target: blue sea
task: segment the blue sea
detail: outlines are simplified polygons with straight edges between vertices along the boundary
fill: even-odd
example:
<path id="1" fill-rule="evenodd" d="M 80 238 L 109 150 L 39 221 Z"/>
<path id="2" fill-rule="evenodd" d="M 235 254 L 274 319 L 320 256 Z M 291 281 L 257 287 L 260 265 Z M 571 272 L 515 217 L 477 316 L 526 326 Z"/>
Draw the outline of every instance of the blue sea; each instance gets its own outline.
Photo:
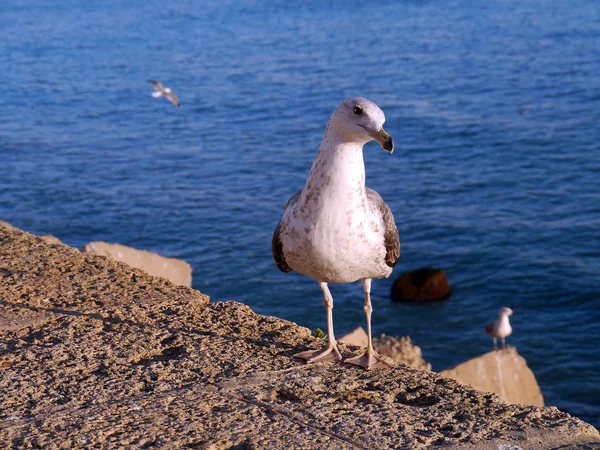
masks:
<path id="1" fill-rule="evenodd" d="M 346 96 L 363 96 L 377 103 L 386 112 L 386 130 L 395 138 L 396 150 L 391 156 L 373 142 L 365 147 L 367 184 L 381 193 L 393 211 L 402 239 L 401 261 L 390 278 L 373 282 L 374 334 L 410 335 L 437 371 L 491 350 L 492 340 L 482 330 L 502 306 L 514 308 L 513 334 L 508 340 L 525 358 L 539 380 L 546 402 L 600 427 L 600 3 L 594 0 L 550 1 L 491 0 L 487 2 L 410 0 L 394 2 L 335 1 L 330 2 L 145 0 L 91 2 L 80 0 L 2 0 L 0 12 L 0 219 L 37 234 L 51 234 L 78 248 L 95 239 L 119 243 L 187 260 L 195 270 L 193 286 L 216 301 L 232 299 L 248 304 L 259 313 L 278 316 L 311 328 L 325 328 L 325 315 L 318 283 L 300 275 L 280 273 L 271 259 L 271 236 L 288 198 L 303 186 L 330 114 Z M 454 293 L 447 301 L 423 305 L 391 303 L 389 292 L 395 277 L 427 264 L 446 270 Z M 361 283 L 333 286 L 335 328 L 338 336 L 364 324 Z M 152 97 L 148 78 L 158 79 L 180 96 L 181 108 Z"/>

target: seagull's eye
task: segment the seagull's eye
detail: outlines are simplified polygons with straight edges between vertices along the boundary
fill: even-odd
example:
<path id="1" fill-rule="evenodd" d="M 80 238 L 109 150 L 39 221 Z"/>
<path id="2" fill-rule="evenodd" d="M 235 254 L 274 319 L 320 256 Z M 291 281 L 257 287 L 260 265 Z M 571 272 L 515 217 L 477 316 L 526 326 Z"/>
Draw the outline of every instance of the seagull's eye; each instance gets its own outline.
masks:
<path id="1" fill-rule="evenodd" d="M 363 114 L 363 109 L 359 106 L 355 106 L 353 109 L 354 114 L 359 116 Z"/>

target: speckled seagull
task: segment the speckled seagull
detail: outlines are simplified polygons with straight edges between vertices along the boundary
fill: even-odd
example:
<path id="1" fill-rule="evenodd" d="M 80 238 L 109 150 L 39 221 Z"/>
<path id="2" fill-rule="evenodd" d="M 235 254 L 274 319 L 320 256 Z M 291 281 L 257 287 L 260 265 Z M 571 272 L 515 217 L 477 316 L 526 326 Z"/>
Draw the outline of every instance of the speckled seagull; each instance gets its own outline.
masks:
<path id="1" fill-rule="evenodd" d="M 368 369 L 376 367 L 391 368 L 373 349 L 371 334 L 371 319 L 372 309 L 370 297 L 371 279 L 389 277 L 400 256 L 400 243 L 398 231 L 391 211 L 377 192 L 365 187 L 365 168 L 363 158 L 363 145 L 374 139 L 386 150 L 392 153 L 394 148 L 392 137 L 382 128 L 385 118 L 383 111 L 375 104 L 365 98 L 351 98 L 343 101 L 335 110 L 328 123 L 317 155 L 310 172 L 304 189 L 293 195 L 286 204 L 283 217 L 275 229 L 272 241 L 272 253 L 278 268 L 284 272 L 294 271 L 315 279 L 322 288 L 327 315 L 328 345 L 324 350 L 310 350 L 294 355 L 310 363 L 342 360 L 334 335 L 333 320 L 333 300 L 327 283 L 348 283 L 361 280 L 364 290 L 364 311 L 367 322 L 368 344 L 364 354 L 344 361 Z"/>
<path id="2" fill-rule="evenodd" d="M 497 338 L 501 338 L 502 344 L 502 348 L 506 350 L 505 338 L 512 334 L 512 328 L 510 324 L 509 317 L 517 314 L 510 309 L 512 308 L 504 307 L 499 310 L 498 319 L 491 323 L 487 324 L 485 330 L 487 334 L 493 337 L 494 349 L 495 351 L 497 348 Z"/>
<path id="3" fill-rule="evenodd" d="M 170 88 L 166 88 L 159 82 L 155 80 L 147 80 L 154 86 L 155 90 L 152 94 L 153 97 L 156 98 L 163 96 L 169 101 L 178 107 L 180 107 L 180 103 L 178 97 L 174 94 Z"/>

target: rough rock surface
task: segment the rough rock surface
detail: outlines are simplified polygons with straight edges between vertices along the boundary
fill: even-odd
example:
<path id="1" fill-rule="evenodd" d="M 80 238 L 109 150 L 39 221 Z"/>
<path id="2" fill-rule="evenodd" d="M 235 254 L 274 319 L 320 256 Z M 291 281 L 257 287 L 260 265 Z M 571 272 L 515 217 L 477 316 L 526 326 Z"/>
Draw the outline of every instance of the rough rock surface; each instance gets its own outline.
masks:
<path id="1" fill-rule="evenodd" d="M 98 255 L 106 256 L 117 261 L 123 262 L 131 266 L 142 270 L 154 276 L 163 277 L 178 285 L 191 287 L 192 283 L 192 268 L 188 263 L 182 260 L 174 258 L 167 258 L 156 253 L 144 250 L 140 250 L 119 244 L 114 244 L 99 241 L 87 243 L 84 247 L 83 252 Z"/>
<path id="2" fill-rule="evenodd" d="M 383 334 L 379 337 L 373 339 L 374 343 L 373 344 L 376 351 L 383 355 L 390 357 L 397 363 L 402 363 L 418 369 L 427 370 L 431 370 L 431 364 L 426 362 L 423 358 L 421 349 L 412 343 L 409 335 L 397 338 Z"/>
<path id="3" fill-rule="evenodd" d="M 442 371 L 440 374 L 469 385 L 480 391 L 495 393 L 508 403 L 538 406 L 544 406 L 544 401 L 541 391 L 533 373 L 529 368 L 524 358 L 519 355 L 513 346 L 503 350 L 493 351 L 467 361 L 453 368 Z"/>
<path id="4" fill-rule="evenodd" d="M 7 316 L 17 315 L 17 322 L 3 322 L 0 333 L 0 441 L 6 448 L 191 448 L 214 449 L 326 449 L 444 448 L 495 449 L 515 444 L 525 449 L 575 448 L 600 442 L 600 435 L 593 427 L 557 409 L 505 404 L 497 396 L 471 390 L 449 378 L 403 365 L 392 370 L 368 372 L 353 366 L 326 364 L 306 365 L 291 355 L 310 346 L 320 346 L 323 340 L 312 337 L 309 330 L 278 318 L 258 315 L 245 305 L 234 302 L 209 304 L 199 292 L 175 285 L 109 259 L 81 253 L 64 245 L 51 245 L 28 233 L 0 229 L 0 297 Z M 342 345 L 342 352 L 348 355 L 350 350 Z"/>
<path id="5" fill-rule="evenodd" d="M 442 269 L 429 267 L 423 267 L 406 273 L 397 278 L 391 288 L 391 296 L 393 300 L 413 302 L 435 301 L 445 299 L 450 295 L 451 291 L 447 276 Z"/>
<path id="6" fill-rule="evenodd" d="M 396 364 L 405 364 L 418 369 L 427 370 L 431 370 L 431 364 L 426 362 L 423 358 L 420 347 L 413 345 L 409 336 L 400 337 L 398 338 L 383 334 L 379 337 L 373 338 L 373 347 L 380 355 L 390 357 Z M 363 348 L 367 346 L 368 338 L 367 333 L 362 327 L 358 327 L 350 333 L 337 340 L 338 342 Z"/>

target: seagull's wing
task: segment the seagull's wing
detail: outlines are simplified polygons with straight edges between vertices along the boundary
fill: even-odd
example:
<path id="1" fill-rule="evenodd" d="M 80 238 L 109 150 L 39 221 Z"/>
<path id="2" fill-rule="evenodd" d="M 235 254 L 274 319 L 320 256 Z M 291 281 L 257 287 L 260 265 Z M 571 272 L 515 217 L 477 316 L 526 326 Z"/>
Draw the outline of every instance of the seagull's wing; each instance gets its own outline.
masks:
<path id="1" fill-rule="evenodd" d="M 385 203 L 380 195 L 375 191 L 367 187 L 366 192 L 368 201 L 371 208 L 381 215 L 384 227 L 384 243 L 386 250 L 385 263 L 390 267 L 394 268 L 400 258 L 400 242 L 399 233 L 389 206 Z"/>
<path id="2" fill-rule="evenodd" d="M 493 335 L 494 328 L 495 322 L 491 322 L 487 324 L 485 328 L 485 332 L 489 335 Z"/>
<path id="3" fill-rule="evenodd" d="M 180 103 L 178 98 L 174 93 L 170 92 L 165 95 L 165 96 L 169 101 L 178 107 L 180 107 Z"/>
<path id="4" fill-rule="evenodd" d="M 149 79 L 148 82 L 152 84 L 155 88 L 158 91 L 164 94 L 165 90 L 163 85 L 159 82 L 158 81 Z"/>
<path id="5" fill-rule="evenodd" d="M 274 232 L 272 240 L 272 254 L 274 259 L 277 266 L 281 271 L 286 273 L 292 271 L 285 260 L 283 250 L 283 246 L 281 241 L 280 236 L 282 221 L 280 221 L 277 226 Z M 297 203 L 302 191 L 298 191 L 287 202 L 284 210 L 287 210 L 287 208 Z"/>

